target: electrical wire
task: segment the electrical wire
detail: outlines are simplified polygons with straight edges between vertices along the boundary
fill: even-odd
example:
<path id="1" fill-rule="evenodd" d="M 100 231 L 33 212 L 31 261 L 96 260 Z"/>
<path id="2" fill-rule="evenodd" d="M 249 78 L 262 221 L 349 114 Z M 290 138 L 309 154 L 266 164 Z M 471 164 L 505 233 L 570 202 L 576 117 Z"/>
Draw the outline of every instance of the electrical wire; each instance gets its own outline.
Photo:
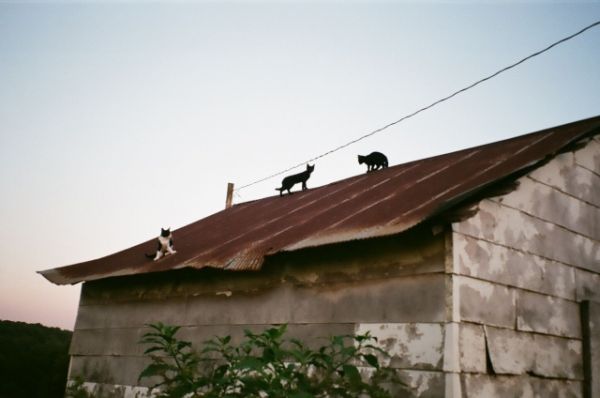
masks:
<path id="1" fill-rule="evenodd" d="M 235 189 L 237 191 L 265 181 L 312 162 L 345 148 L 364 139 L 381 132 L 439 104 L 448 100 L 456 96 L 517 66 L 527 61 L 548 51 L 558 45 L 572 39 L 588 30 L 600 25 L 600 20 L 599 20 L 572 34 L 551 44 L 543 49 L 535 52 L 518 61 L 503 68 L 467 86 L 456 91 L 451 94 L 436 101 L 384 126 L 376 129 L 355 139 L 307 160 L 278 172 L 252 182 Z"/>

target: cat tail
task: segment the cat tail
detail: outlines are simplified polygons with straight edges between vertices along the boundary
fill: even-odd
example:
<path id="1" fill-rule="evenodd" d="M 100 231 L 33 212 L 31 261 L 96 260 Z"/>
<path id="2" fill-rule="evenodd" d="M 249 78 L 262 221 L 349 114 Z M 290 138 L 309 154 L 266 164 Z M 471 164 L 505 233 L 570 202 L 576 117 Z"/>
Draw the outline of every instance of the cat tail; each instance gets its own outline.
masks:
<path id="1" fill-rule="evenodd" d="M 285 188 L 282 187 L 280 188 L 275 188 L 275 190 L 280 192 Z"/>

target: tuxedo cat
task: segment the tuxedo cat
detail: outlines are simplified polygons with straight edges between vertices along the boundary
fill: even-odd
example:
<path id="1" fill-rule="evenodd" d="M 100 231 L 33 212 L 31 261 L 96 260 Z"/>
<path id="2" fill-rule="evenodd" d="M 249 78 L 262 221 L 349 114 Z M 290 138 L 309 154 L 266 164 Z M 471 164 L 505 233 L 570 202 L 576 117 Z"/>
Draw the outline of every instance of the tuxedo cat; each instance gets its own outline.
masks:
<path id="1" fill-rule="evenodd" d="M 388 162 L 387 157 L 383 154 L 379 152 L 373 152 L 366 156 L 358 155 L 358 160 L 359 164 L 366 163 L 368 167 L 367 172 L 368 172 L 382 168 L 388 168 Z"/>
<path id="2" fill-rule="evenodd" d="M 174 250 L 173 243 L 172 234 L 170 228 L 166 229 L 161 228 L 161 233 L 157 240 L 158 246 L 155 255 L 150 254 L 146 254 L 146 258 L 147 257 L 156 261 L 162 257 L 168 254 L 174 254 L 177 252 Z"/>
<path id="3" fill-rule="evenodd" d="M 282 196 L 284 190 L 288 190 L 288 194 L 292 194 L 290 190 L 294 185 L 298 183 L 302 183 L 302 190 L 307 190 L 306 182 L 309 178 L 314 169 L 314 165 L 307 164 L 306 171 L 293 175 L 285 177 L 282 181 L 281 188 L 276 188 L 276 190 L 280 191 L 280 196 Z"/>

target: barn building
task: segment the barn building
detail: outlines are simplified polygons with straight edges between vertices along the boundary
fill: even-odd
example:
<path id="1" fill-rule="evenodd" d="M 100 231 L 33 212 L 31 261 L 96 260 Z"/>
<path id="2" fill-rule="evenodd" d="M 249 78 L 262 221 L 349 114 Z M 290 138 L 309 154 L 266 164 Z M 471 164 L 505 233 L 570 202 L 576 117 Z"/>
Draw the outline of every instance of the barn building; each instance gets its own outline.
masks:
<path id="1" fill-rule="evenodd" d="M 390 354 L 389 363 L 411 387 L 406 397 L 584 397 L 600 397 L 600 116 L 502 141 L 390 167 L 284 197 L 275 196 L 239 204 L 174 231 L 177 254 L 152 262 L 143 255 L 155 249 L 155 239 L 99 259 L 39 272 L 54 284 L 83 283 L 71 348 L 70 379 L 81 375 L 89 388 L 109 397 L 145 396 L 146 387 L 137 383 L 140 372 L 148 363 L 138 342 L 148 323 L 159 321 L 182 326 L 180 337 L 198 344 L 217 335 L 241 336 L 244 329 L 258 330 L 273 324 L 288 323 L 290 335 L 311 341 L 322 336 L 370 331 Z"/>

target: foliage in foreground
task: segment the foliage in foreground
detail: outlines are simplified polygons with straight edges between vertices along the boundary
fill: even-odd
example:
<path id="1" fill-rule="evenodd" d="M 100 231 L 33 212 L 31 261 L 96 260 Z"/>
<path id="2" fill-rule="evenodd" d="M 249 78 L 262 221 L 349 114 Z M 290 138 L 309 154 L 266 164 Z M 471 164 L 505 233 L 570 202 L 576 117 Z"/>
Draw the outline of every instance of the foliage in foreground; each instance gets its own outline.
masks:
<path id="1" fill-rule="evenodd" d="M 71 339 L 72 332 L 36 324 L 0 320 L 0 397 L 23 398 L 60 398 L 64 396 L 69 360 L 68 350 Z"/>
<path id="2" fill-rule="evenodd" d="M 355 336 L 336 336 L 329 339 L 328 343 L 314 351 L 297 339 L 284 339 L 286 325 L 271 328 L 258 334 L 245 330 L 245 340 L 239 345 L 232 344 L 231 336 L 217 337 L 204 343 L 202 350 L 198 353 L 192 349 L 191 343 L 179 340 L 175 336 L 180 327 L 159 323 L 148 325 L 152 330 L 144 335 L 140 342 L 151 346 L 144 352 L 152 358 L 152 363 L 140 374 L 140 378 L 151 378 L 160 391 L 158 397 L 167 398 L 195 397 L 218 398 L 284 398 L 385 398 L 393 396 L 387 388 L 400 383 L 392 369 L 380 365 L 376 353 L 384 353 L 372 344 L 376 339 L 368 334 Z"/>

